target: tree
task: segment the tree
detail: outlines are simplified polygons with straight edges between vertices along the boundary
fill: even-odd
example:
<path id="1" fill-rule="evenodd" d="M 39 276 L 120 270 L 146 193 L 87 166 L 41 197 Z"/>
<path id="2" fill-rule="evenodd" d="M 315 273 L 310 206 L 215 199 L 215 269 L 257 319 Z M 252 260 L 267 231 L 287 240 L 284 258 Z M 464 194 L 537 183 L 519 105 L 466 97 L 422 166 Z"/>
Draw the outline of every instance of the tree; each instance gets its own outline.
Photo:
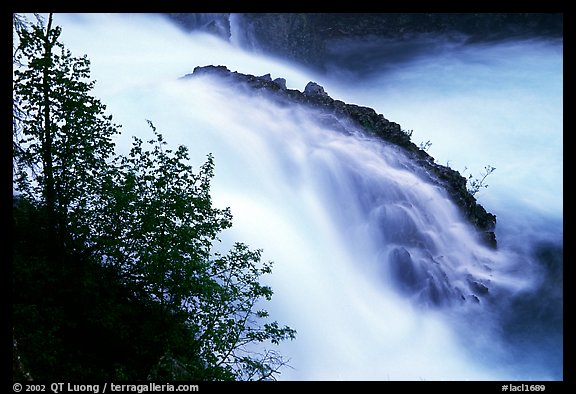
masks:
<path id="1" fill-rule="evenodd" d="M 89 62 L 87 57 L 76 58 L 58 41 L 61 31 L 50 14 L 46 26 L 42 21 L 30 26 L 15 15 L 13 23 L 20 41 L 14 53 L 13 142 L 14 225 L 15 238 L 13 288 L 18 304 L 14 306 L 14 340 L 22 360 L 54 370 L 55 375 L 35 370 L 30 374 L 46 379 L 119 377 L 142 378 L 144 368 L 150 378 L 222 380 L 274 379 L 285 362 L 277 352 L 258 346 L 295 338 L 295 330 L 266 320 L 269 313 L 259 308 L 261 301 L 271 300 L 272 290 L 258 281 L 262 275 L 271 273 L 271 262 L 261 262 L 261 250 L 250 250 L 246 244 L 236 243 L 228 253 L 222 255 L 216 248 L 219 233 L 232 225 L 231 210 L 212 207 L 209 183 L 215 172 L 212 154 L 196 174 L 190 165 L 187 148 L 181 146 L 175 151 L 168 149 L 162 136 L 150 121 L 154 138 L 147 142 L 153 149 L 146 149 L 142 140 L 136 138 L 128 156 L 115 155 L 112 138 L 119 128 L 104 114 L 105 106 L 89 94 L 95 82 L 89 80 Z M 90 336 L 100 338 L 104 331 L 110 340 L 100 339 L 96 349 Z M 48 343 L 45 351 L 36 351 L 43 341 Z M 132 349 L 142 356 L 134 361 Z M 88 334 L 84 341 L 78 331 Z M 95 311 L 83 305 L 92 305 Z"/>
<path id="2" fill-rule="evenodd" d="M 199 356 L 203 363 L 196 363 L 189 371 L 190 376 L 212 379 L 271 379 L 285 362 L 280 355 L 273 351 L 258 352 L 253 349 L 255 343 L 270 342 L 277 345 L 282 340 L 295 338 L 295 331 L 288 327 L 280 327 L 277 322 L 259 324 L 269 315 L 265 310 L 255 310 L 260 300 L 270 300 L 272 295 L 270 288 L 259 283 L 260 276 L 271 273 L 271 263 L 261 263 L 261 250 L 250 250 L 247 245 L 237 242 L 225 256 L 214 250 L 220 232 L 232 226 L 230 209 L 213 208 L 210 192 L 210 181 L 213 176 L 214 162 L 211 154 L 196 174 L 188 163 L 188 149 L 180 145 L 175 151 L 166 148 L 167 143 L 149 120 L 154 136 L 148 143 L 153 149 L 145 149 L 142 139 L 135 138 L 129 155 L 117 157 L 117 171 L 105 181 L 111 198 L 99 209 L 109 220 L 99 222 L 95 244 L 101 245 L 104 261 L 118 269 L 130 286 L 140 286 L 151 299 L 162 306 L 167 321 L 177 315 L 188 328 L 193 337 L 189 343 L 191 354 L 183 354 L 177 341 L 181 338 L 166 338 L 166 357 L 177 361 L 183 371 Z"/>
<path id="3" fill-rule="evenodd" d="M 100 101 L 89 94 L 95 82 L 89 80 L 89 61 L 86 56 L 77 59 L 58 41 L 61 31 L 60 27 L 53 27 L 53 19 L 50 13 L 45 29 L 42 23 L 32 24 L 28 29 L 21 21 L 17 30 L 20 41 L 14 60 L 15 65 L 20 64 L 24 66 L 14 70 L 14 104 L 21 116 L 15 117 L 13 165 L 16 191 L 40 202 L 46 209 L 50 227 L 61 243 L 73 241 L 65 236 L 75 235 L 79 237 L 88 231 L 86 227 L 88 220 L 84 216 L 91 211 L 90 206 L 99 194 L 99 179 L 108 168 L 107 160 L 114 154 L 113 135 L 117 133 L 117 127 L 111 123 L 112 117 L 104 114 L 105 107 Z M 67 226 L 72 226 L 75 230 L 67 231 Z"/>

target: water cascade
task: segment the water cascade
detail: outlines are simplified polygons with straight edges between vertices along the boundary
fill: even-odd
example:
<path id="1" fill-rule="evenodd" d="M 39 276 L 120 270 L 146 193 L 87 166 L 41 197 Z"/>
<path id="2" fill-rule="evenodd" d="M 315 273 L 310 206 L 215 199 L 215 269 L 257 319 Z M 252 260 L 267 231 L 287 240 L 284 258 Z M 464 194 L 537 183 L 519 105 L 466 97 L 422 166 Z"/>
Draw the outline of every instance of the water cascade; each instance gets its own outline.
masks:
<path id="1" fill-rule="evenodd" d="M 63 41 L 75 54 L 88 54 L 97 84 L 95 94 L 103 100 L 116 122 L 122 124 L 123 135 L 118 138 L 118 151 L 127 151 L 132 135 L 147 136 L 146 118 L 151 120 L 171 145 L 186 144 L 198 166 L 210 151 L 215 156 L 216 172 L 213 184 L 214 202 L 221 207 L 230 206 L 234 216 L 233 227 L 222 236 L 223 247 L 237 240 L 264 250 L 264 258 L 274 261 L 273 274 L 266 279 L 275 291 L 269 308 L 273 317 L 299 331 L 295 341 L 281 344 L 280 351 L 289 358 L 291 367 L 281 371 L 280 380 L 467 380 L 562 379 L 561 294 L 543 279 L 543 269 L 532 247 L 523 247 L 510 232 L 523 227 L 513 227 L 519 215 L 505 215 L 498 249 L 488 247 L 434 177 L 397 146 L 365 133 L 360 127 L 344 117 L 330 116 L 320 109 L 273 99 L 265 91 L 255 91 L 210 73 L 186 78 L 197 66 L 224 64 L 230 71 L 285 79 L 288 88 L 303 91 L 309 81 L 319 82 L 334 99 L 361 101 L 362 86 L 351 86 L 346 94 L 345 84 L 277 60 L 245 51 L 220 38 L 202 32 L 186 34 L 162 18 L 145 15 L 61 15 L 55 19 L 63 28 Z M 522 316 L 537 310 L 553 319 L 547 325 L 523 320 Z M 561 233 L 556 226 L 545 241 L 561 245 Z M 549 278 L 562 262 L 549 257 Z M 367 89 L 367 105 L 375 96 L 374 89 Z M 530 237 L 535 246 L 542 239 Z M 546 309 L 551 300 L 560 303 Z M 546 290 L 536 298 L 535 290 Z M 521 299 L 540 302 L 531 305 Z M 380 108 L 388 119 L 397 121 Z"/>

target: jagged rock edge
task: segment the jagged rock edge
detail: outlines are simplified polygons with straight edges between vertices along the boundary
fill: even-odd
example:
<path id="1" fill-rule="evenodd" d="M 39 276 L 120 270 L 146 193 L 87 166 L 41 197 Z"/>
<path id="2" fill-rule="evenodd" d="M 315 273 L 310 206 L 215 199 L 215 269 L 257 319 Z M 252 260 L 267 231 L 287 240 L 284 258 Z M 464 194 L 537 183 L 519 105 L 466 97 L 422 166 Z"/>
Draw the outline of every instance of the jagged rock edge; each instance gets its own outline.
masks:
<path id="1" fill-rule="evenodd" d="M 464 216 L 474 227 L 478 232 L 482 241 L 488 246 L 496 248 L 497 242 L 495 234 L 496 216 L 485 209 L 467 189 L 467 180 L 457 171 L 449 167 L 436 163 L 433 157 L 412 142 L 409 134 L 402 130 L 399 124 L 389 121 L 381 114 L 376 113 L 374 109 L 353 104 L 348 104 L 332 98 L 324 91 L 323 87 L 312 81 L 307 84 L 303 92 L 293 89 L 287 89 L 285 79 L 281 78 L 272 79 L 270 75 L 257 76 L 230 71 L 226 66 L 207 65 L 195 67 L 193 73 L 184 75 L 182 79 L 192 78 L 201 75 L 215 75 L 226 78 L 235 83 L 239 83 L 255 90 L 264 90 L 275 98 L 308 106 L 315 109 L 321 109 L 338 117 L 343 117 L 349 119 L 359 128 L 370 135 L 397 146 L 404 150 L 413 160 L 430 174 L 434 176 L 432 180 L 446 190 L 454 203 L 458 206 Z"/>

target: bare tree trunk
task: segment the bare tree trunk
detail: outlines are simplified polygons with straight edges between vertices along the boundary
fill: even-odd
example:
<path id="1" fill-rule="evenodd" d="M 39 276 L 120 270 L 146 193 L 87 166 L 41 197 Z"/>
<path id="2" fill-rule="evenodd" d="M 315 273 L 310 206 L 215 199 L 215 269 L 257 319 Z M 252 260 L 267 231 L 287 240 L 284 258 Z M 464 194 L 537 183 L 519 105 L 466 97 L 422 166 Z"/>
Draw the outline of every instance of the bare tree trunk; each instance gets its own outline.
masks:
<path id="1" fill-rule="evenodd" d="M 43 103 L 44 107 L 43 116 L 42 156 L 43 164 L 43 170 L 45 178 L 44 183 L 44 191 L 50 230 L 59 233 L 56 211 L 56 197 L 54 176 L 52 150 L 53 138 L 51 127 L 50 98 L 50 76 L 49 72 L 52 54 L 53 43 L 50 42 L 49 38 L 52 22 L 52 15 L 50 13 L 44 39 L 44 64 L 42 84 Z"/>

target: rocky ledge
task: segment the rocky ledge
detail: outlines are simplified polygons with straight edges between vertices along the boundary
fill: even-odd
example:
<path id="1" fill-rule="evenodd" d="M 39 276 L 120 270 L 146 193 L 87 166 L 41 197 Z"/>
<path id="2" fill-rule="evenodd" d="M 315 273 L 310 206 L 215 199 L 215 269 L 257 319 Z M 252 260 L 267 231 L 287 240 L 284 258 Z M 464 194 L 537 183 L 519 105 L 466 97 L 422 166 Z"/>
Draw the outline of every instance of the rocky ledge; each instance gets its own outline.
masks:
<path id="1" fill-rule="evenodd" d="M 240 84 L 255 91 L 262 91 L 274 98 L 286 103 L 292 102 L 308 106 L 315 109 L 321 109 L 324 113 L 331 114 L 340 119 L 348 119 L 357 126 L 368 134 L 376 137 L 400 147 L 431 175 L 436 183 L 445 188 L 454 202 L 461 210 L 466 218 L 473 224 L 486 244 L 495 248 L 497 244 L 494 231 L 496 223 L 496 216 L 488 212 L 477 201 L 467 188 L 467 180 L 457 171 L 434 162 L 434 158 L 412 142 L 409 134 L 401 129 L 400 125 L 388 120 L 371 108 L 350 104 L 331 98 L 325 91 L 323 87 L 314 82 L 309 82 L 303 92 L 286 88 L 286 82 L 283 78 L 272 79 L 270 75 L 256 76 L 233 72 L 224 66 L 212 66 L 196 67 L 192 73 L 182 78 L 190 78 L 200 75 L 215 75 L 228 79 L 231 83 Z"/>

